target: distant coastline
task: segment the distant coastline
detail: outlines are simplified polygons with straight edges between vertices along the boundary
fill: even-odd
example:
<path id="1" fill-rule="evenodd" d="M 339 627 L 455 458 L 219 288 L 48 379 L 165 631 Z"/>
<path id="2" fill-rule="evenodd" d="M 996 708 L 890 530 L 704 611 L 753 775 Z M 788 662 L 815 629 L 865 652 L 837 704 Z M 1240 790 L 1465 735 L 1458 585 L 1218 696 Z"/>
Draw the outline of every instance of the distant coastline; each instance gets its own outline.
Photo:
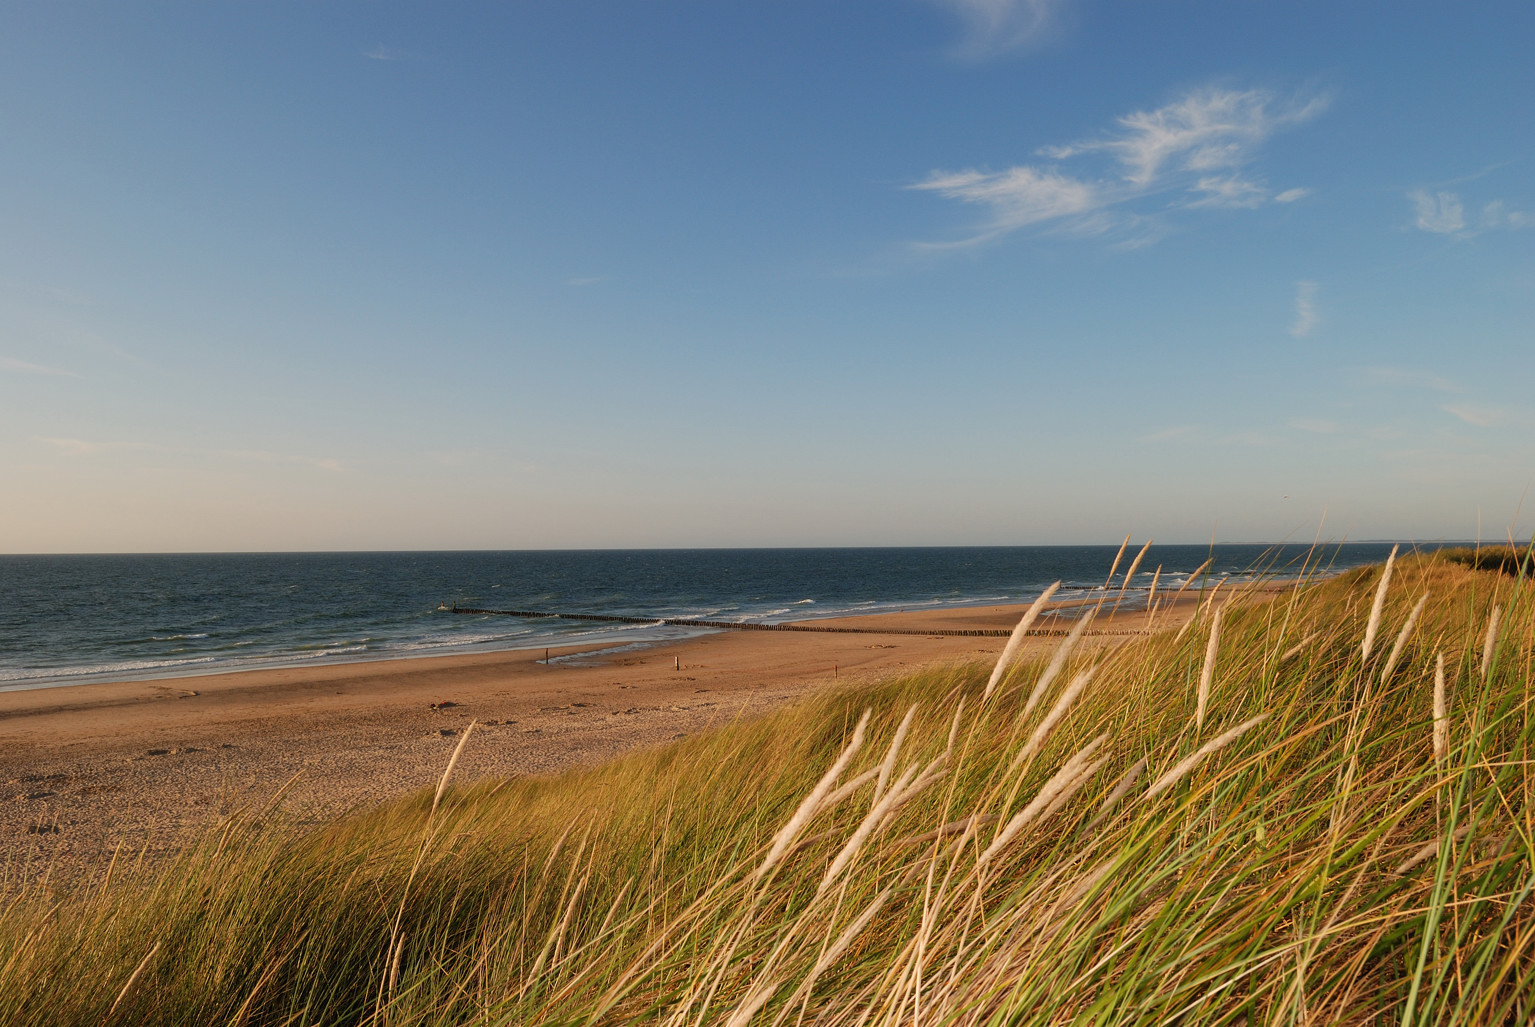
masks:
<path id="1" fill-rule="evenodd" d="M 317 554 L 226 554 L 0 557 L 0 692 L 92 682 L 193 678 L 218 673 L 554 647 L 650 646 L 698 636 L 708 630 L 657 623 L 665 618 L 770 623 L 926 609 L 953 609 L 1031 601 L 1050 581 L 1063 580 L 1059 601 L 1096 598 L 1108 584 L 1129 610 L 1141 603 L 1155 575 L 1159 589 L 1177 589 L 1211 554 L 1210 580 L 1295 576 L 1310 545 L 1152 546 L 1125 589 L 1124 574 L 1142 543 L 1127 548 L 1112 584 L 1105 582 L 1119 546 L 954 547 L 721 550 L 652 550 Z M 653 618 L 651 623 L 623 624 L 454 616 L 438 607 L 451 604 Z M 1317 546 L 1308 573 L 1335 571 L 1384 559 L 1392 542 Z"/>

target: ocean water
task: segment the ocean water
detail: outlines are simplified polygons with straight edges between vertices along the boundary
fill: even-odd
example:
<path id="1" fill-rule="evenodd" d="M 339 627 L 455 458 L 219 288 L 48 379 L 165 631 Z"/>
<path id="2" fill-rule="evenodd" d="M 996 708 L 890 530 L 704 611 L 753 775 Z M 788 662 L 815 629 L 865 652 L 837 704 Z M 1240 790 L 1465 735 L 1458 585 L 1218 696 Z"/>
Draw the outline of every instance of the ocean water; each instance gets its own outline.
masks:
<path id="1" fill-rule="evenodd" d="M 1030 601 L 1055 579 L 1065 582 L 1059 598 L 1091 596 L 1102 587 L 1118 546 L 1047 546 L 1041 547 L 449 552 L 294 554 L 0 556 L 0 691 L 81 682 L 176 676 L 250 668 L 480 651 L 621 642 L 642 644 L 703 633 L 665 624 L 615 625 L 447 613 L 441 604 L 484 608 L 773 622 L 907 609 Z M 1309 547 L 1224 546 L 1153 546 L 1132 583 L 1131 598 L 1143 595 L 1158 564 L 1163 568 L 1159 590 L 1179 587 L 1200 564 L 1213 555 L 1212 580 L 1297 575 Z M 1313 555 L 1313 564 L 1335 571 L 1386 558 L 1389 542 L 1335 545 Z"/>

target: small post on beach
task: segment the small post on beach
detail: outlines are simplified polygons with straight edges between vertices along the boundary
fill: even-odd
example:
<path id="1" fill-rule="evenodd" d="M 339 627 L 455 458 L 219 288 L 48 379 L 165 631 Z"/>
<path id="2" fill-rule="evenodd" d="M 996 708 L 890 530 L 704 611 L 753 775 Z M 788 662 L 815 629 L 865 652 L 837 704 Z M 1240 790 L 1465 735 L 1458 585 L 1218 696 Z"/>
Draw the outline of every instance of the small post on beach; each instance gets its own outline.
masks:
<path id="1" fill-rule="evenodd" d="M 548 648 L 546 648 L 544 661 L 546 665 L 549 663 L 549 652 L 550 652 Z"/>
<path id="2" fill-rule="evenodd" d="M 834 678 L 837 678 L 839 675 L 838 665 L 834 663 Z"/>

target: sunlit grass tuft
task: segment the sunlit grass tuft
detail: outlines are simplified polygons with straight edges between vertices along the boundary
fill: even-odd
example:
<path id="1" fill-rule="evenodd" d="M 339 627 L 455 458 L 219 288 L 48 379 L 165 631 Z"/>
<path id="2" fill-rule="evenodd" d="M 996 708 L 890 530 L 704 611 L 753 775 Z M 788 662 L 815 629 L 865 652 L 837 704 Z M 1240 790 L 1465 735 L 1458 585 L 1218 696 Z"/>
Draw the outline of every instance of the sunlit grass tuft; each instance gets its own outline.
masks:
<path id="1" fill-rule="evenodd" d="M 69 895 L 13 890 L 0 909 L 0 1021 L 22 1024 L 950 1024 L 1527 1023 L 1535 1009 L 1530 682 L 1535 613 L 1524 577 L 1412 556 L 1265 599 L 1225 588 L 1192 629 L 1095 649 L 1070 638 L 1037 662 L 936 670 L 820 698 L 665 748 L 556 778 L 441 786 L 305 834 L 256 814 L 232 821 L 161 869 L 122 869 Z"/>

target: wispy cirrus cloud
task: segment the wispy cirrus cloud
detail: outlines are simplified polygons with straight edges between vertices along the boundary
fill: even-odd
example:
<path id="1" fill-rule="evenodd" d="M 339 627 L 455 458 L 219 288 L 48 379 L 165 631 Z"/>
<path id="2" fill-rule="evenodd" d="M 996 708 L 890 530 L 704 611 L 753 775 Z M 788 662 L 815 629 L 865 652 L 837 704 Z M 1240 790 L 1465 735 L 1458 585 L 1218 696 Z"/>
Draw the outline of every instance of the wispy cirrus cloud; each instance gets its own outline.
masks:
<path id="1" fill-rule="evenodd" d="M 984 59 L 1030 46 L 1040 41 L 1057 24 L 1064 0 L 934 0 L 939 4 L 956 12 L 964 23 L 964 34 L 956 49 L 957 55 L 969 59 Z"/>
<path id="2" fill-rule="evenodd" d="M 1503 200 L 1493 200 L 1483 206 L 1479 217 L 1472 221 L 1468 219 L 1464 203 L 1458 193 L 1444 190 L 1431 191 L 1421 188 L 1410 191 L 1407 195 L 1413 209 L 1415 227 L 1426 232 L 1469 238 L 1485 231 L 1503 229 L 1518 229 L 1535 227 L 1535 214 L 1526 211 L 1510 209 Z"/>
<path id="3" fill-rule="evenodd" d="M 1442 234 L 1452 234 L 1460 232 L 1465 228 L 1464 209 L 1461 200 L 1455 193 L 1444 191 L 1431 194 L 1426 190 L 1418 189 L 1408 194 L 1414 207 L 1416 227 L 1424 231 Z"/>
<path id="4" fill-rule="evenodd" d="M 18 373 L 51 376 L 80 377 L 75 371 L 42 365 L 7 357 L 0 356 L 0 370 Z"/>
<path id="5" fill-rule="evenodd" d="M 1276 133 L 1313 119 L 1328 106 L 1326 96 L 1281 100 L 1264 90 L 1197 89 L 1162 107 L 1121 116 L 1110 131 L 1084 141 L 1040 148 L 1036 153 L 1051 163 L 1014 166 L 1002 171 L 936 171 L 909 188 L 988 208 L 990 218 L 960 241 L 925 245 L 934 249 L 970 246 L 1031 225 L 1085 235 L 1146 233 L 1150 224 L 1174 211 L 1201 208 L 1248 209 L 1275 202 L 1295 202 L 1307 193 L 1295 187 L 1276 194 L 1249 170 L 1263 144 Z M 1144 206 L 1153 196 L 1158 198 L 1154 209 Z"/>
<path id="6" fill-rule="evenodd" d="M 1316 303 L 1318 283 L 1314 281 L 1303 280 L 1296 283 L 1296 293 L 1294 301 L 1294 319 L 1289 333 L 1294 337 L 1301 338 L 1310 336 L 1320 322 L 1320 316 Z"/>

